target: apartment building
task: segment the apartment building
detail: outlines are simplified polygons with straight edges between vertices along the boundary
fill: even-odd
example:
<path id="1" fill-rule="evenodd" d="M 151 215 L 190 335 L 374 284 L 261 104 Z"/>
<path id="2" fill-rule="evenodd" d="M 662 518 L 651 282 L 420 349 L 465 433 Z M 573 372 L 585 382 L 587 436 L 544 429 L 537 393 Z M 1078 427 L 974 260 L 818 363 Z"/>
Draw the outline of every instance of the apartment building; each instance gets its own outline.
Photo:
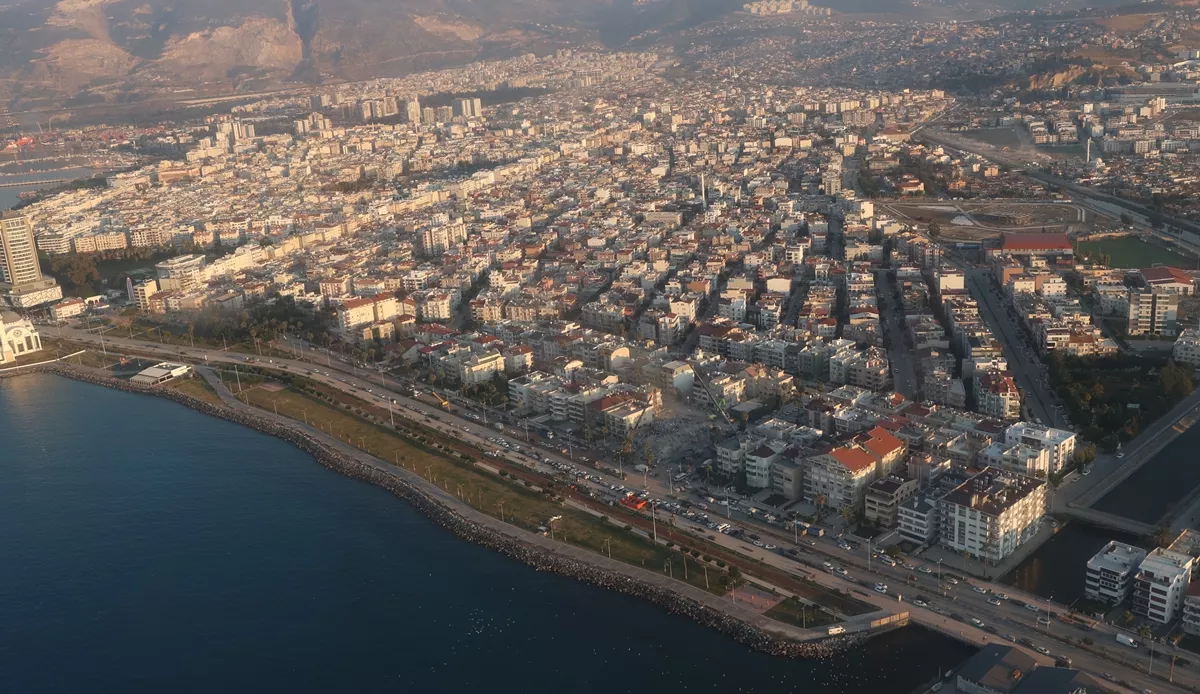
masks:
<path id="1" fill-rule="evenodd" d="M 344 302 L 337 310 L 338 328 L 342 335 L 348 336 L 356 333 L 358 329 L 376 322 L 391 320 L 399 315 L 399 303 L 395 297 L 387 294 L 381 294 L 373 297 L 365 297 Z"/>
<path id="2" fill-rule="evenodd" d="M 1132 610 L 1137 614 L 1157 623 L 1166 624 L 1174 620 L 1183 608 L 1188 587 L 1192 577 L 1193 559 L 1190 555 L 1169 549 L 1156 548 L 1143 559 L 1133 579 L 1132 594 Z"/>
<path id="3" fill-rule="evenodd" d="M 1019 419 L 1021 414 L 1021 403 L 1019 391 L 1010 373 L 995 371 L 988 371 L 976 376 L 974 386 L 977 410 L 981 413 L 994 417 L 1007 420 Z"/>
<path id="4" fill-rule="evenodd" d="M 129 297 L 135 304 L 140 311 L 151 311 L 151 297 L 158 293 L 159 287 L 157 280 L 151 279 L 147 279 L 140 282 L 137 282 L 132 285 L 132 295 Z"/>
<path id="5" fill-rule="evenodd" d="M 1045 450 L 1049 454 L 1048 473 L 1054 474 L 1071 463 L 1077 444 L 1077 436 L 1074 432 L 1026 422 L 1018 422 L 1007 428 L 1004 434 L 1004 442 L 1009 446 L 1020 444 Z"/>
<path id="6" fill-rule="evenodd" d="M 1041 478 L 1046 478 L 1050 470 L 1050 456 L 1047 450 L 1026 445 L 1020 443 L 1011 445 L 1006 443 L 994 442 L 979 452 L 977 460 L 981 467 L 995 467 L 1010 471 Z"/>
<path id="7" fill-rule="evenodd" d="M 939 542 L 946 549 L 957 552 L 965 552 L 974 557 L 995 563 L 1001 561 L 1036 534 L 1046 510 L 1047 495 L 1045 482 L 1036 478 L 995 468 L 989 466 L 944 496 L 939 505 Z"/>
<path id="8" fill-rule="evenodd" d="M 188 291 L 197 287 L 207 280 L 206 263 L 205 256 L 197 254 L 190 254 L 171 258 L 155 265 L 156 273 L 160 288 L 164 290 L 175 290 Z"/>
<path id="9" fill-rule="evenodd" d="M 1200 366 L 1200 331 L 1192 328 L 1188 328 L 1180 332 L 1172 350 L 1172 358 L 1177 362 L 1189 364 L 1195 366 Z"/>
<path id="10" fill-rule="evenodd" d="M 1148 289 L 1130 288 L 1128 295 L 1127 333 L 1131 335 L 1153 334 L 1173 337 L 1177 331 L 1177 317 L 1180 294 L 1176 293 L 1169 293 L 1152 288 Z"/>
<path id="11" fill-rule="evenodd" d="M 1200 583 L 1189 584 L 1185 597 L 1182 620 L 1182 628 L 1188 633 L 1194 635 L 1200 635 Z"/>
<path id="12" fill-rule="evenodd" d="M 881 528 L 892 528 L 896 526 L 901 505 L 917 491 L 917 480 L 890 475 L 872 482 L 865 496 L 865 520 Z"/>
<path id="13" fill-rule="evenodd" d="M 918 495 L 910 498 L 901 504 L 897 512 L 897 527 L 902 537 L 919 545 L 924 545 L 932 541 L 936 538 L 939 526 L 939 508 L 936 498 Z"/>
<path id="14" fill-rule="evenodd" d="M 1085 593 L 1088 598 L 1115 605 L 1121 603 L 1128 597 L 1139 566 L 1147 555 L 1146 550 L 1115 541 L 1110 541 L 1104 548 L 1090 559 L 1087 564 Z"/>

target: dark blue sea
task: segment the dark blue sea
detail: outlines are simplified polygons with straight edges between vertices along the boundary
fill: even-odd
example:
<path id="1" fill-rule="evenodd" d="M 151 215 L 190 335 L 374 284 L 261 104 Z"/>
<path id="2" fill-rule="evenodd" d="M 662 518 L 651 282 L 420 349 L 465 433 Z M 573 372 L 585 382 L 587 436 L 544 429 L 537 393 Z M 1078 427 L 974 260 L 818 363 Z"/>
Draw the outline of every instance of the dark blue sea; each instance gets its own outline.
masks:
<path id="1" fill-rule="evenodd" d="M 46 375 L 0 380 L 0 692 L 580 692 L 772 692 L 905 694 L 943 668 L 957 666 L 973 650 L 915 627 L 886 635 L 828 662 L 789 662 L 755 653 L 718 634 L 633 599 L 533 570 L 451 536 L 378 488 L 330 472 L 284 442 L 155 398 L 129 394 Z"/>

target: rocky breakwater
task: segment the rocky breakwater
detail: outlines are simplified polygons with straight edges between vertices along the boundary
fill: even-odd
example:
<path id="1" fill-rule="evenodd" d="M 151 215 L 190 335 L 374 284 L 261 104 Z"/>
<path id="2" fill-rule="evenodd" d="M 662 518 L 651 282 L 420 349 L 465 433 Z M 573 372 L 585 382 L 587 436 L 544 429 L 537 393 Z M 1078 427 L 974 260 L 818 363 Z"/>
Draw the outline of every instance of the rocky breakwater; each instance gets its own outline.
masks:
<path id="1" fill-rule="evenodd" d="M 541 571 L 547 571 L 642 599 L 672 613 L 683 615 L 731 637 L 743 645 L 772 655 L 790 658 L 817 659 L 826 658 L 862 641 L 863 635 L 853 634 L 806 642 L 798 642 L 782 638 L 669 589 L 652 584 L 635 576 L 555 553 L 468 518 L 400 476 L 333 449 L 307 431 L 263 415 L 212 404 L 171 389 L 145 386 L 57 364 L 29 370 L 8 377 L 37 372 L 54 374 L 123 391 L 162 397 L 210 415 L 230 421 L 282 439 L 313 456 L 317 462 L 328 468 L 386 489 L 461 539 L 495 550 Z"/>

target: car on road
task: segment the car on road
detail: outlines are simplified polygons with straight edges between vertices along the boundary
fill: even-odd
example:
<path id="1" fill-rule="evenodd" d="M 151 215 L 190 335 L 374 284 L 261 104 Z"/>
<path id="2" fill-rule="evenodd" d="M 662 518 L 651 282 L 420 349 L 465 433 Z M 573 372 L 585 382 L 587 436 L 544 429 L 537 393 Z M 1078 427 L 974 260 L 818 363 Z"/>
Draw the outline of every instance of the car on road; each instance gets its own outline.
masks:
<path id="1" fill-rule="evenodd" d="M 755 547 L 759 547 L 760 548 L 764 547 L 764 543 L 758 540 L 755 540 L 751 542 Z"/>
<path id="2" fill-rule="evenodd" d="M 844 578 L 849 578 L 849 574 L 846 568 L 840 567 L 834 570 Z"/>
<path id="3" fill-rule="evenodd" d="M 777 549 L 777 546 L 773 544 L 767 544 L 765 545 L 765 549 L 773 551 Z"/>
<path id="4" fill-rule="evenodd" d="M 1105 672 L 1101 675 L 1105 680 L 1115 682 L 1116 678 L 1111 673 Z"/>
<path id="5" fill-rule="evenodd" d="M 988 599 L 988 603 L 995 606 L 999 606 L 1003 604 L 1001 600 L 998 599 L 993 597 L 993 598 Z"/>
<path id="6" fill-rule="evenodd" d="M 1010 642 L 1016 642 L 1017 639 L 1016 639 L 1013 635 L 1005 633 L 1000 637 Z"/>
<path id="7" fill-rule="evenodd" d="M 985 625 L 982 621 L 977 618 L 971 618 L 970 621 L 974 626 L 982 628 Z"/>
<path id="8" fill-rule="evenodd" d="M 1032 611 L 1039 611 L 1040 609 L 1038 606 L 1032 603 L 1026 603 L 1025 606 L 1026 609 Z"/>
<path id="9" fill-rule="evenodd" d="M 837 544 L 839 548 L 843 549 L 848 551 L 852 549 L 852 546 L 848 543 L 840 539 Z"/>
<path id="10" fill-rule="evenodd" d="M 956 585 L 960 582 L 955 578 L 951 576 L 949 576 L 945 578 L 945 582 L 951 585 Z"/>
<path id="11" fill-rule="evenodd" d="M 1119 452 L 1114 455 L 1118 459 L 1123 459 L 1125 456 L 1124 452 Z"/>
<path id="12" fill-rule="evenodd" d="M 927 574 L 932 574 L 933 570 L 927 566 L 922 566 L 917 569 L 920 573 Z"/>
<path id="13" fill-rule="evenodd" d="M 881 582 L 874 585 L 874 590 L 879 593 L 886 594 L 888 590 L 888 586 L 884 583 Z"/>
<path id="14" fill-rule="evenodd" d="M 920 599 L 913 600 L 913 604 L 919 607 L 923 607 L 924 608 L 930 606 L 925 601 Z"/>
<path id="15" fill-rule="evenodd" d="M 1046 647 L 1042 646 L 1037 646 L 1036 648 L 1037 652 L 1038 652 L 1044 655 L 1050 655 L 1050 652 Z"/>
<path id="16" fill-rule="evenodd" d="M 833 570 L 833 566 L 830 562 L 826 561 L 824 562 L 823 563 L 823 567 L 827 570 Z"/>
<path id="17" fill-rule="evenodd" d="M 1009 600 L 1009 596 L 1005 593 L 995 593 L 994 596 L 997 600 L 1005 601 Z"/>
<path id="18" fill-rule="evenodd" d="M 1037 621 L 1039 625 L 1046 626 L 1050 626 L 1050 619 L 1047 617 L 1038 617 Z"/>
<path id="19" fill-rule="evenodd" d="M 1025 637 L 1018 638 L 1018 643 L 1023 645 L 1033 647 L 1033 642 L 1029 638 Z"/>
<path id="20" fill-rule="evenodd" d="M 989 589 L 982 587 L 977 586 L 972 589 L 979 594 L 989 594 Z"/>

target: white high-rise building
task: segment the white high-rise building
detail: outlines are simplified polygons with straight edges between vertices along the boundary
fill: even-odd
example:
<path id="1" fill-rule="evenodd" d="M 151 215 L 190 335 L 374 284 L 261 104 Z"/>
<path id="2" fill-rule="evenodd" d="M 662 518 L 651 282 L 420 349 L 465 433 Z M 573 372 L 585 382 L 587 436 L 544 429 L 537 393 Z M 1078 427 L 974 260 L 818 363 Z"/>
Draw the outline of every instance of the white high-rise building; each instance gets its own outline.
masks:
<path id="1" fill-rule="evenodd" d="M 13 286 L 37 282 L 43 279 L 37 257 L 37 250 L 31 217 L 15 212 L 9 211 L 0 216 L 0 282 Z"/>
<path id="2" fill-rule="evenodd" d="M 53 278 L 47 278 L 42 275 L 37 255 L 37 248 L 32 221 L 29 216 L 13 211 L 0 212 L 0 295 L 12 306 L 18 308 L 31 308 L 62 299 L 62 291 Z"/>

